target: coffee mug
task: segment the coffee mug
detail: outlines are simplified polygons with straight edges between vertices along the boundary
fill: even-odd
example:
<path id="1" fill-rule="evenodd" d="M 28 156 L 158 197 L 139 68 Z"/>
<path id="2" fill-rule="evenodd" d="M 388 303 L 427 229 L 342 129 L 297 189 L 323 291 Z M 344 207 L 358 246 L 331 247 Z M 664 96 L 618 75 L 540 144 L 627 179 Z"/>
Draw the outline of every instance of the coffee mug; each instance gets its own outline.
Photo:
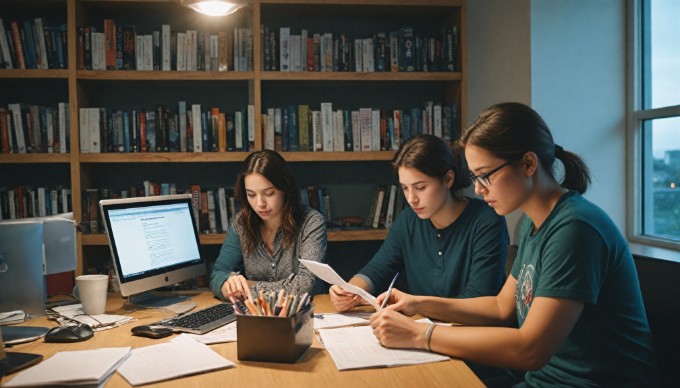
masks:
<path id="1" fill-rule="evenodd" d="M 101 314 L 105 313 L 106 306 L 107 292 L 109 279 L 108 275 L 102 275 L 96 274 L 94 275 L 83 275 L 76 277 L 76 285 L 74 289 L 74 296 L 78 298 L 81 302 L 84 313 L 90 315 Z"/>

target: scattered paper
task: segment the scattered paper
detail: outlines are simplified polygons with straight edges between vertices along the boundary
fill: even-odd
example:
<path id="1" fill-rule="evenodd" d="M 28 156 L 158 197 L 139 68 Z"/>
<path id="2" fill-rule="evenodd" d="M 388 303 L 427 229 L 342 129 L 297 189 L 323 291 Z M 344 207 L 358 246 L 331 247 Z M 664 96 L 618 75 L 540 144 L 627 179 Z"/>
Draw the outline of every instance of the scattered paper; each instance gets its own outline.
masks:
<path id="1" fill-rule="evenodd" d="M 83 312 L 82 308 L 82 304 L 70 304 L 72 305 L 58 306 L 51 309 L 63 317 L 57 317 L 57 321 L 61 324 L 69 320 L 74 320 L 91 326 L 94 331 L 100 331 L 109 329 L 116 327 L 134 320 L 134 318 L 129 316 L 109 314 L 102 314 L 88 315 Z M 64 317 L 69 319 L 62 318 Z"/>
<path id="2" fill-rule="evenodd" d="M 157 382 L 194 374 L 232 367 L 234 363 L 224 358 L 205 345 L 186 337 L 182 337 L 175 340 L 155 345 L 134 349 L 128 359 L 118 368 L 118 372 L 133 386 Z"/>
<path id="3" fill-rule="evenodd" d="M 4 383 L 3 387 L 53 386 L 59 385 L 96 386 L 103 386 L 117 368 L 130 354 L 130 347 L 123 347 L 119 348 L 104 348 L 91 350 L 71 351 L 58 352 L 53 356 L 30 368 L 19 373 L 9 381 Z"/>
<path id="4" fill-rule="evenodd" d="M 418 350 L 394 349 L 383 347 L 374 335 L 370 326 L 355 326 L 343 328 L 320 330 L 319 335 L 325 347 L 339 370 L 379 367 L 387 367 L 444 361 L 451 358 L 439 354 Z"/>
<path id="5" fill-rule="evenodd" d="M 369 324 L 369 318 L 372 313 L 364 312 L 358 313 L 336 313 L 314 314 L 314 330 L 360 325 L 365 325 Z"/>
<path id="6" fill-rule="evenodd" d="M 173 341 L 183 337 L 187 337 L 203 344 L 210 344 L 232 342 L 237 341 L 237 322 L 235 321 L 228 324 L 201 335 L 195 334 L 183 333 L 173 339 Z"/>
<path id="7" fill-rule="evenodd" d="M 308 269 L 318 277 L 330 284 L 338 285 L 345 290 L 360 296 L 366 301 L 373 306 L 376 306 L 376 298 L 366 291 L 359 287 L 348 283 L 332 269 L 329 265 L 313 261 L 299 259 L 300 263 L 304 264 Z"/>

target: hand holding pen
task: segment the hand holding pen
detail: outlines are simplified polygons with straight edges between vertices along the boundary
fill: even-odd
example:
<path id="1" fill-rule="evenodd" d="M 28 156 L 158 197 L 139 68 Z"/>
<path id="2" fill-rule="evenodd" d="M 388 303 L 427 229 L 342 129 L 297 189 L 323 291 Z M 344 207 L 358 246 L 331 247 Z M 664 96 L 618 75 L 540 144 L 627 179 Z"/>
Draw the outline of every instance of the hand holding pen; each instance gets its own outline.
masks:
<path id="1" fill-rule="evenodd" d="M 381 310 L 386 307 L 390 299 L 394 285 L 399 275 L 399 272 L 397 272 L 394 277 L 389 286 L 385 297 L 380 306 L 380 307 L 378 311 Z"/>

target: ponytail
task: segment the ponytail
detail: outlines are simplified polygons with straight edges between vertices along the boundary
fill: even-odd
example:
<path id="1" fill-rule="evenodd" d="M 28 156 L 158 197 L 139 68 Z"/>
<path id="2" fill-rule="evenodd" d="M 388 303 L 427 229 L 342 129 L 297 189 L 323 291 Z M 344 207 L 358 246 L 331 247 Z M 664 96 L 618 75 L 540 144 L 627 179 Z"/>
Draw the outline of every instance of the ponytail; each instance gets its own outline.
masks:
<path id="1" fill-rule="evenodd" d="M 555 158 L 558 159 L 562 162 L 564 169 L 564 177 L 559 185 L 569 190 L 577 191 L 580 194 L 584 194 L 587 190 L 591 180 L 589 169 L 581 157 L 572 152 L 564 150 L 561 146 L 555 144 Z"/>

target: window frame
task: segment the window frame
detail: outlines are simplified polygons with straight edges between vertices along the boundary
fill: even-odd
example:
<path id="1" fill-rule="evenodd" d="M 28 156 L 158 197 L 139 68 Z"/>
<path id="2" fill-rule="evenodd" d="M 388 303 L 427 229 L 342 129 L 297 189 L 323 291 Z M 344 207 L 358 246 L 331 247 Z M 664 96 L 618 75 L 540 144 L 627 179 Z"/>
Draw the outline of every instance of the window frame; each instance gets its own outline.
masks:
<path id="1" fill-rule="evenodd" d="M 628 142 L 627 153 L 631 157 L 627 157 L 629 174 L 627 180 L 628 192 L 627 199 L 629 211 L 627 215 L 627 232 L 629 241 L 637 243 L 680 251 L 680 242 L 642 234 L 645 216 L 648 222 L 652 220 L 651 215 L 645 215 L 644 208 L 644 203 L 651 199 L 650 190 L 645 190 L 649 185 L 643 180 L 645 176 L 651 176 L 652 166 L 643 164 L 645 155 L 652 153 L 651 145 L 651 133 L 644 131 L 644 120 L 680 117 L 680 105 L 644 109 L 643 100 L 643 94 L 650 94 L 650 86 L 643 84 L 643 76 L 645 69 L 649 69 L 652 58 L 644 56 L 643 28 L 650 28 L 642 21 L 643 9 L 649 14 L 650 0 L 628 0 L 627 25 L 627 39 L 629 48 L 627 57 L 628 67 L 627 93 L 628 117 L 627 134 Z"/>

